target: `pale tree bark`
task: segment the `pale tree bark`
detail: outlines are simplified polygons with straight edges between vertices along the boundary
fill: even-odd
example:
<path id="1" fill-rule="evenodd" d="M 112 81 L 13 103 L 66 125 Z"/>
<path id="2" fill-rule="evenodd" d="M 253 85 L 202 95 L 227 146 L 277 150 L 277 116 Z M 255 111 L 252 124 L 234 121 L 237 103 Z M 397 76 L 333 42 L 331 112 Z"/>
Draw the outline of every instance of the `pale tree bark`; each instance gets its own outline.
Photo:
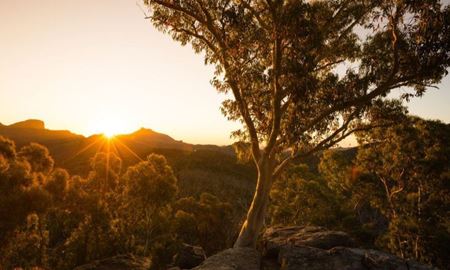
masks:
<path id="1" fill-rule="evenodd" d="M 258 174 L 256 190 L 245 220 L 244 224 L 242 225 L 240 233 L 233 247 L 255 247 L 260 232 L 264 226 L 265 216 L 269 201 L 270 192 L 273 181 L 273 167 L 271 159 L 267 158 L 263 156 L 257 166 L 258 170 Z"/>
<path id="2" fill-rule="evenodd" d="M 246 220 L 241 228 L 240 233 L 235 243 L 234 247 L 255 247 L 260 232 L 264 226 L 266 212 L 269 202 L 270 192 L 274 178 L 274 163 L 275 159 L 272 152 L 274 150 L 278 136 L 280 132 L 280 128 L 282 116 L 281 102 L 282 98 L 280 83 L 280 77 L 282 54 L 282 39 L 276 22 L 270 30 L 273 34 L 272 63 L 274 75 L 271 84 L 272 95 L 271 126 L 270 134 L 265 148 L 261 155 L 260 150 L 252 149 L 253 156 L 258 172 L 257 185 L 253 199 L 247 214 Z M 273 21 L 277 22 L 277 9 L 283 5 L 283 1 L 279 1 L 276 5 L 270 1 L 266 1 L 271 12 Z M 259 145 L 258 140 L 257 133 L 251 134 L 252 128 L 255 128 L 252 120 L 252 126 L 247 125 L 249 129 L 252 141 Z"/>

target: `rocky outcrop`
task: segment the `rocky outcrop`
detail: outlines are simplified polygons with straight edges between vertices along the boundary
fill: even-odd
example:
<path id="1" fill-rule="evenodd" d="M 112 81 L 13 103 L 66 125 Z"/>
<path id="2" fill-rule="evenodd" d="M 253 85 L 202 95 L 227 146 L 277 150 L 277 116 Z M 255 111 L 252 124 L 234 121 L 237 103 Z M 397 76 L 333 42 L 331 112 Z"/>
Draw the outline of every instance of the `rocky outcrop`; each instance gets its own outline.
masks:
<path id="1" fill-rule="evenodd" d="M 88 264 L 77 267 L 72 270 L 148 270 L 150 266 L 151 262 L 148 258 L 140 257 L 132 255 L 119 255 L 109 258 L 95 261 Z"/>
<path id="2" fill-rule="evenodd" d="M 330 249 L 337 246 L 350 247 L 355 247 L 355 242 L 346 233 L 338 231 L 333 231 L 325 230 L 321 227 L 309 226 L 290 226 L 286 227 L 278 226 L 276 227 L 268 228 L 263 235 L 262 239 L 262 251 L 265 256 L 276 256 L 283 247 L 300 246 L 306 246 L 324 249 Z"/>
<path id="3" fill-rule="evenodd" d="M 404 270 L 428 270 L 433 268 L 410 261 L 401 259 L 395 256 L 381 251 L 360 249 L 356 248 L 336 247 L 328 250 L 324 250 L 311 247 L 304 246 L 302 247 L 293 247 L 281 250 L 278 259 L 280 269 L 285 270 L 303 270 L 301 269 L 316 270 L 340 269 L 347 270 Z"/>
<path id="4" fill-rule="evenodd" d="M 374 250 L 357 248 L 355 242 L 348 234 L 338 231 L 330 231 L 320 227 L 310 226 L 291 226 L 289 227 L 273 227 L 266 230 L 260 243 L 260 251 L 250 248 L 238 248 L 228 249 L 208 258 L 200 265 L 191 269 L 200 270 L 321 270 L 431 270 L 437 269 L 411 260 L 405 260 L 385 252 Z M 149 269 L 150 261 L 144 258 L 135 257 L 131 255 L 124 255 L 98 261 L 79 267 L 73 270 L 138 270 Z M 174 266 L 169 270 L 176 270 L 187 269 L 204 259 L 204 253 L 200 247 L 185 245 L 183 249 L 175 258 Z"/>
<path id="5" fill-rule="evenodd" d="M 41 120 L 34 119 L 31 119 L 27 120 L 15 123 L 9 126 L 9 127 L 14 128 L 22 128 L 41 129 L 45 129 L 45 123 Z"/>
<path id="6" fill-rule="evenodd" d="M 260 270 L 260 255 L 258 251 L 254 249 L 250 248 L 231 248 L 233 249 L 228 249 L 210 257 L 206 260 L 199 266 L 193 269 L 198 270 Z"/>
<path id="7" fill-rule="evenodd" d="M 337 231 L 328 231 L 321 227 L 305 226 L 294 226 L 290 227 L 277 227 L 269 228 L 264 234 L 262 238 L 261 245 L 263 256 L 263 265 L 262 269 L 279 270 L 332 270 L 337 269 L 350 270 L 429 270 L 434 268 L 408 260 L 404 260 L 391 254 L 380 251 L 355 248 L 355 242 L 346 233 Z"/>
<path id="8" fill-rule="evenodd" d="M 187 244 L 182 244 L 182 245 L 178 253 L 178 254 L 175 255 L 174 260 L 174 265 L 182 269 L 190 269 L 199 265 L 206 259 L 206 255 L 205 252 L 202 247 L 189 245 Z"/>

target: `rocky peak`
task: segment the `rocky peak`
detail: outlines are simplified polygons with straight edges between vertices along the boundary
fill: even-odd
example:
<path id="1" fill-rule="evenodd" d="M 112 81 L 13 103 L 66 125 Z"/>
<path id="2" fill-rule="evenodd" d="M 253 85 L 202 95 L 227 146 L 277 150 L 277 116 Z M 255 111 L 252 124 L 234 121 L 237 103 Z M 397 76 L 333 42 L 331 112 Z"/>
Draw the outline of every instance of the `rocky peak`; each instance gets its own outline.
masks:
<path id="1" fill-rule="evenodd" d="M 11 125 L 9 125 L 9 127 L 16 128 L 26 128 L 41 129 L 45 129 L 45 123 L 41 120 L 34 119 L 30 119 L 28 120 L 27 120 L 15 123 Z"/>

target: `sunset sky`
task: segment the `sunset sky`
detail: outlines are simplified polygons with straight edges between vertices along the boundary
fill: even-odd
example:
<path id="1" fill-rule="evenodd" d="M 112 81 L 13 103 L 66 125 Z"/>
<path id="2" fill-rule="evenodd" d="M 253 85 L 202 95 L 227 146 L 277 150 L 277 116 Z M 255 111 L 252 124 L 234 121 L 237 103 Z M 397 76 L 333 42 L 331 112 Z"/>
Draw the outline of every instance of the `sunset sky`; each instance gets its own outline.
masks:
<path id="1" fill-rule="evenodd" d="M 182 47 L 168 36 L 156 31 L 133 0 L 0 0 L 0 123 L 8 124 L 31 118 L 43 119 L 49 129 L 68 129 L 76 133 L 87 135 L 103 132 L 106 126 L 115 126 L 118 132 L 130 132 L 144 126 L 169 135 L 177 139 L 192 143 L 203 143 L 230 144 L 229 133 L 239 125 L 227 121 L 221 114 L 219 108 L 224 96 L 217 93 L 209 83 L 212 76 L 212 68 L 205 66 L 201 55 L 195 55 L 189 46 Z M 414 100 L 409 104 L 410 112 L 425 118 L 439 119 L 450 123 L 450 78 L 446 77 L 439 86 L 440 90 L 433 89 L 422 98 Z"/>

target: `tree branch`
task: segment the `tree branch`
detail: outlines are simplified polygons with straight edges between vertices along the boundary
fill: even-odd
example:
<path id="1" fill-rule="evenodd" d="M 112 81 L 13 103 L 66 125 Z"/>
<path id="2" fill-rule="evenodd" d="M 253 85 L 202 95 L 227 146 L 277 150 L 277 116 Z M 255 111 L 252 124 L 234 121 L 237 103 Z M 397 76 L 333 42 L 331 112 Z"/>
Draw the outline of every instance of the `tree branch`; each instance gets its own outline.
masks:
<path id="1" fill-rule="evenodd" d="M 394 79 L 399 69 L 399 60 L 397 32 L 397 26 L 396 21 L 392 23 L 392 34 L 393 38 L 392 42 L 393 52 L 393 65 L 390 73 L 387 79 L 371 92 L 367 94 L 354 99 L 336 105 L 323 112 L 318 116 L 308 123 L 302 130 L 302 132 L 305 132 L 330 115 L 340 110 L 353 106 L 361 107 L 368 103 L 376 97 L 386 93 L 391 90 L 391 86 L 402 82 L 402 80 L 399 81 Z M 394 17 L 398 20 L 397 16 Z"/>
<path id="2" fill-rule="evenodd" d="M 262 29 L 266 30 L 264 31 L 269 31 L 269 28 L 267 24 L 262 19 L 260 15 L 261 12 L 260 11 L 256 11 L 251 5 L 244 0 L 245 1 L 241 1 L 242 5 L 247 9 L 249 10 L 252 15 L 257 21 L 260 25 Z"/>
<path id="3" fill-rule="evenodd" d="M 252 146 L 252 153 L 256 163 L 260 156 L 259 139 L 247 105 L 242 95 L 237 82 L 234 78 L 233 73 L 227 60 L 226 52 L 227 48 L 226 44 L 219 34 L 215 26 L 212 18 L 207 9 L 204 8 L 203 5 L 199 5 L 200 8 L 205 17 L 204 18 L 178 5 L 160 0 L 152 0 L 153 3 L 182 13 L 196 20 L 206 28 L 218 43 L 220 50 L 216 50 L 217 57 L 221 62 L 224 68 L 227 81 L 238 104 L 239 110 L 248 129 Z"/>
<path id="4" fill-rule="evenodd" d="M 268 155 L 271 155 L 275 145 L 277 138 L 279 134 L 282 115 L 281 104 L 281 89 L 279 80 L 280 76 L 281 68 L 281 63 L 283 55 L 282 48 L 281 49 L 282 38 L 279 32 L 278 22 L 276 20 L 276 11 L 272 11 L 273 15 L 272 21 L 274 25 L 273 30 L 274 42 L 272 52 L 272 56 L 273 76 L 274 76 L 272 85 L 273 89 L 272 107 L 272 126 L 271 130 L 265 150 Z"/>

